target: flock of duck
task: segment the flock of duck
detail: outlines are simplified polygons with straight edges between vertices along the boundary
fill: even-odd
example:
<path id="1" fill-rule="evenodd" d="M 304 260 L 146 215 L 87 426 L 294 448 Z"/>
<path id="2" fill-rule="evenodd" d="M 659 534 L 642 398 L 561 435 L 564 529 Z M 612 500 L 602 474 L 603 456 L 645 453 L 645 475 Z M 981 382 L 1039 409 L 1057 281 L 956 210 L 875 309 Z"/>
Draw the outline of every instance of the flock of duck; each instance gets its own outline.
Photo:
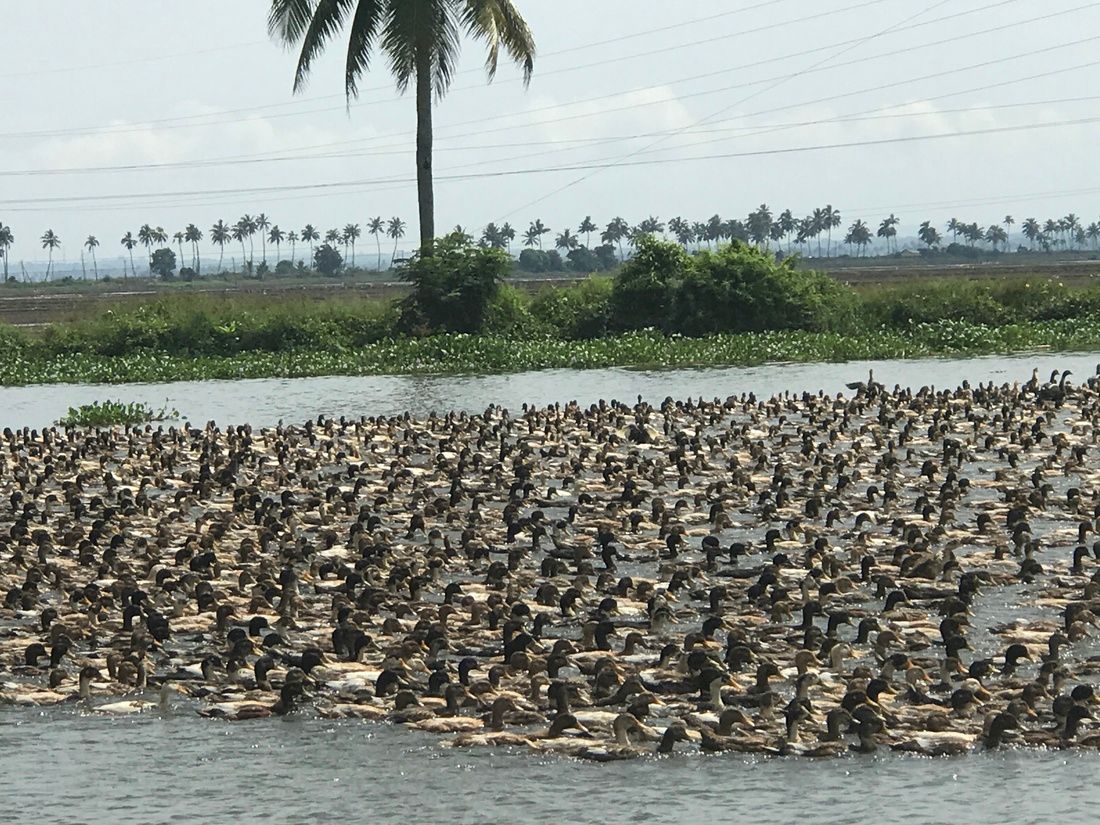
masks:
<path id="1" fill-rule="evenodd" d="M 295 713 L 384 721 L 439 735 L 448 747 L 511 746 L 601 761 L 692 750 L 820 757 L 885 749 L 939 756 L 1009 746 L 1098 748 L 1096 630 L 1100 610 L 1100 483 L 1092 462 L 1100 435 L 1100 377 L 1076 386 L 1057 373 L 1048 382 L 889 390 L 870 376 L 844 393 L 598 404 L 393 418 L 319 419 L 300 426 L 3 430 L 0 450 L 0 706 L 70 704 L 88 714 L 191 713 L 228 721 Z"/>

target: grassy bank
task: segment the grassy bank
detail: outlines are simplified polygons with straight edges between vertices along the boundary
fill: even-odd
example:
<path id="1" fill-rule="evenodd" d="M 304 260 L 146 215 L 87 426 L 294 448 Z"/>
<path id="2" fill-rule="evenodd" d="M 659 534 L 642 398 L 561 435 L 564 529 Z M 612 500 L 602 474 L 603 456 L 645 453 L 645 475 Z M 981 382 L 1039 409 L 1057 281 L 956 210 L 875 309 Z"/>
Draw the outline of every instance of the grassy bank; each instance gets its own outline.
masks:
<path id="1" fill-rule="evenodd" d="M 230 355 L 184 356 L 149 350 L 117 355 L 20 353 L 0 363 L 1 384 L 158 382 L 188 380 L 351 375 L 471 373 L 502 373 L 551 368 L 743 366 L 772 362 L 813 362 L 1007 353 L 1047 349 L 1073 351 L 1100 349 L 1100 319 L 1033 322 L 992 327 L 959 322 L 915 325 L 907 331 L 875 330 L 860 334 L 794 331 L 712 335 L 699 338 L 668 337 L 654 332 L 632 333 L 591 340 L 572 341 L 548 338 L 507 338 L 491 335 L 452 335 L 413 339 L 385 339 L 354 350 L 294 349 L 276 352 L 247 352 Z"/>
<path id="2" fill-rule="evenodd" d="M 614 277 L 597 277 L 572 286 L 547 286 L 535 296 L 502 283 L 505 264 L 493 253 L 452 243 L 414 272 L 412 289 L 403 299 L 389 300 L 347 295 L 316 301 L 265 295 L 163 297 L 145 305 L 28 331 L 0 326 L 0 383 L 109 382 L 252 377 L 515 371 L 548 368 L 703 366 L 1002 353 L 1040 349 L 1077 350 L 1100 349 L 1100 284 L 1067 285 L 1047 278 L 1018 278 L 993 282 L 945 281 L 852 289 L 820 274 L 800 272 L 751 248 L 737 247 L 691 256 L 673 245 L 643 241 L 637 255 Z"/>

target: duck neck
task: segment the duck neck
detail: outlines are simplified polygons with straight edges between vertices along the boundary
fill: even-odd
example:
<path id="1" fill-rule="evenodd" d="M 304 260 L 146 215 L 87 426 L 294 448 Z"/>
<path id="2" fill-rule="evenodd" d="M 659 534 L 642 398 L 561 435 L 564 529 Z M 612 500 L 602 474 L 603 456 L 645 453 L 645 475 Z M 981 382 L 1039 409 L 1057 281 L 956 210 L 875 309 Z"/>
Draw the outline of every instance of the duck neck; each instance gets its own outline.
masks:
<path id="1" fill-rule="evenodd" d="M 671 729 L 667 729 L 662 737 L 657 749 L 657 753 L 662 754 L 669 754 L 673 752 L 676 739 L 674 731 Z"/>

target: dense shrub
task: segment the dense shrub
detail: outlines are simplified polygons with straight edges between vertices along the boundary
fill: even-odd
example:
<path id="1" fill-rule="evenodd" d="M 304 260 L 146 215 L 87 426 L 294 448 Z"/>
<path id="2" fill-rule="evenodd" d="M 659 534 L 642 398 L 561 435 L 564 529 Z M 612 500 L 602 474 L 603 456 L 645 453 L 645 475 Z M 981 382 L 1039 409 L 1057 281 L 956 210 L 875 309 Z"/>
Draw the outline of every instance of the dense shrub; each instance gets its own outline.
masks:
<path id="1" fill-rule="evenodd" d="M 533 273 L 554 272 L 561 272 L 565 270 L 565 265 L 559 253 L 554 250 L 547 251 L 529 248 L 522 251 L 519 256 L 517 266 L 521 271 Z"/>
<path id="2" fill-rule="evenodd" d="M 608 277 L 592 277 L 578 284 L 567 287 L 544 287 L 531 304 L 531 313 L 537 321 L 557 337 L 568 339 L 592 339 L 602 337 L 607 333 L 611 309 L 610 302 L 614 282 Z"/>
<path id="3" fill-rule="evenodd" d="M 339 252 L 329 243 L 325 243 L 315 249 L 314 256 L 314 269 L 319 273 L 330 277 L 336 275 L 340 270 L 343 264 L 343 259 Z"/>
<path id="4" fill-rule="evenodd" d="M 672 306 L 681 284 L 693 268 L 693 260 L 680 245 L 661 241 L 647 234 L 637 238 L 635 254 L 622 268 L 615 280 L 610 302 L 612 324 L 618 328 L 631 330 L 636 329 L 653 328 L 668 332 L 673 331 Z"/>
<path id="5" fill-rule="evenodd" d="M 489 307 L 498 292 L 501 282 L 511 269 L 511 258 L 502 250 L 477 246 L 466 235 L 455 233 L 435 241 L 431 255 L 417 254 L 400 268 L 400 277 L 412 286 L 412 293 L 401 302 L 401 326 L 403 330 L 420 334 L 439 332 L 478 332 L 484 328 Z"/>

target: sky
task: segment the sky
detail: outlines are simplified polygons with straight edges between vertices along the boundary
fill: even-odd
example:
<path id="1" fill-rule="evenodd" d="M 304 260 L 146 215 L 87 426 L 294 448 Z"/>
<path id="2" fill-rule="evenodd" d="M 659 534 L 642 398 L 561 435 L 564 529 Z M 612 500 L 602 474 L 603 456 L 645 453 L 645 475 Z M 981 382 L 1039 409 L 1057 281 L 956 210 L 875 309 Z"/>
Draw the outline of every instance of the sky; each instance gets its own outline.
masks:
<path id="1" fill-rule="evenodd" d="M 1086 223 L 1100 218 L 1100 177 L 1095 157 L 1100 135 L 1100 3 L 1077 0 L 745 0 L 515 0 L 534 32 L 538 49 L 533 80 L 525 90 L 518 69 L 504 64 L 491 86 L 485 81 L 483 44 L 467 39 L 452 90 L 435 108 L 437 229 L 461 225 L 476 235 L 488 221 L 509 221 L 521 231 L 537 217 L 556 233 L 590 215 L 601 227 L 611 219 L 742 217 L 761 203 L 800 215 L 831 203 L 847 223 L 898 214 L 901 236 L 912 235 L 924 219 L 942 226 L 951 217 L 988 224 L 1005 218 L 1078 216 Z M 13 229 L 12 266 L 46 259 L 37 238 L 51 228 L 63 239 L 57 258 L 78 262 L 84 238 L 96 234 L 103 267 L 121 263 L 120 237 L 147 222 L 174 231 L 263 212 L 286 232 L 311 222 L 321 230 L 398 215 L 416 236 L 414 101 L 398 94 L 381 59 L 361 82 L 361 96 L 348 107 L 343 96 L 343 37 L 333 42 L 300 95 L 291 91 L 296 56 L 267 37 L 264 0 L 190 0 L 185 4 L 114 0 L 107 4 L 60 0 L 47 15 L 34 3 L 0 0 L 0 221 Z M 376 253 L 375 241 L 367 235 L 358 244 L 364 264 Z"/>

